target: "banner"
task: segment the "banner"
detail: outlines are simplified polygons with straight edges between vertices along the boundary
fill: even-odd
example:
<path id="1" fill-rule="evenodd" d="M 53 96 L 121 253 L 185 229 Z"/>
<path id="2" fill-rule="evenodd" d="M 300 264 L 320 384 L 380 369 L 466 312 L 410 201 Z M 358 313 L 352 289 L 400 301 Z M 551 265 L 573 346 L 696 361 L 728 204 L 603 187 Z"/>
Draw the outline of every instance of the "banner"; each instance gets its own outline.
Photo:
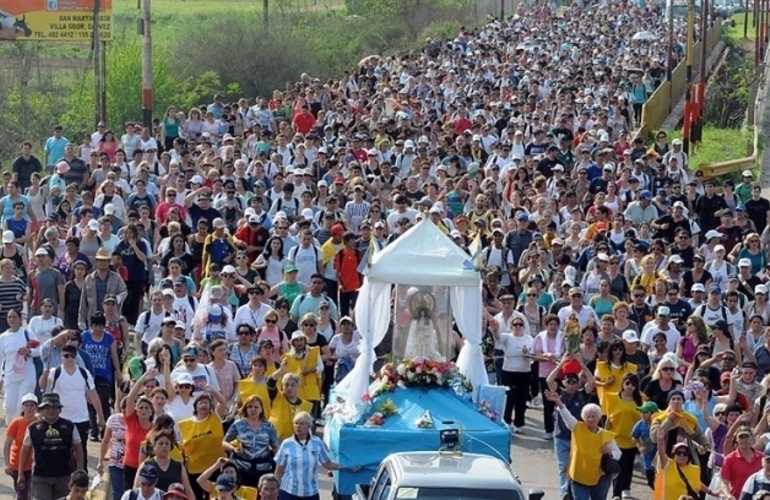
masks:
<path id="1" fill-rule="evenodd" d="M 95 0 L 0 0 L 0 40 L 71 42 L 90 42 L 93 37 Z M 112 0 L 100 0 L 100 41 L 109 41 L 113 39 L 112 26 Z"/>

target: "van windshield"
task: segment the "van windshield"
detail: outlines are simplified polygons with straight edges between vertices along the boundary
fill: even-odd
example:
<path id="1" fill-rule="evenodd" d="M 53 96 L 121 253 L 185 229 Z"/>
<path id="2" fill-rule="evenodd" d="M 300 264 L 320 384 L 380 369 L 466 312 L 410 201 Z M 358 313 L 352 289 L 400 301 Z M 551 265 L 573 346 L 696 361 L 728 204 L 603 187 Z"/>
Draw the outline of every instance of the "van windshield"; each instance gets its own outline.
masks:
<path id="1" fill-rule="evenodd" d="M 424 487 L 415 488 L 411 487 L 400 487 L 396 495 L 397 500 L 524 500 L 522 495 L 519 491 L 513 490 L 491 489 L 472 489 L 450 488 Z"/>

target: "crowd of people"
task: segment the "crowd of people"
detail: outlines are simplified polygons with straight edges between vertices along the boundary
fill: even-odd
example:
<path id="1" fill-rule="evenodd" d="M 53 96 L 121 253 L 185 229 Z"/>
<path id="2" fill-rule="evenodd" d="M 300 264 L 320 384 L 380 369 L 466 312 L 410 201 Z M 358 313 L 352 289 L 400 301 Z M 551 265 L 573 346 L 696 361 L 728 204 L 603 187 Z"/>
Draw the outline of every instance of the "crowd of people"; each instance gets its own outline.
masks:
<path id="1" fill-rule="evenodd" d="M 765 401 L 770 352 L 767 258 L 770 206 L 748 170 L 737 187 L 728 178 L 716 184 L 692 168 L 680 142 L 661 130 L 652 144 L 633 136 L 643 105 L 682 53 L 684 25 L 677 20 L 673 54 L 667 53 L 663 3 L 580 1 L 565 9 L 524 4 L 516 17 L 459 33 L 454 40 L 430 40 L 421 52 L 389 58 L 370 57 L 336 82 L 304 76 L 268 97 L 228 104 L 218 95 L 212 103 L 183 112 L 172 107 L 149 128 L 131 122 L 116 133 L 100 122 L 95 132 L 70 140 L 58 125 L 38 156 L 28 141 L 0 184 L 0 361 L 7 429 L 4 458 L 19 500 L 82 499 L 89 485 L 87 442 L 101 442 L 95 473 L 109 475 L 113 500 L 318 499 L 317 465 L 334 472 L 340 468 L 316 434 L 332 386 L 350 371 L 359 354 L 354 308 L 369 256 L 426 218 L 484 266 L 484 351 L 490 382 L 509 387 L 504 417 L 514 436 L 524 431 L 527 407 L 544 407 L 544 438 L 554 441 L 563 496 L 579 500 L 622 496 L 629 488 L 636 454 L 640 454 L 657 499 L 720 492 L 740 500 L 770 486 Z"/>

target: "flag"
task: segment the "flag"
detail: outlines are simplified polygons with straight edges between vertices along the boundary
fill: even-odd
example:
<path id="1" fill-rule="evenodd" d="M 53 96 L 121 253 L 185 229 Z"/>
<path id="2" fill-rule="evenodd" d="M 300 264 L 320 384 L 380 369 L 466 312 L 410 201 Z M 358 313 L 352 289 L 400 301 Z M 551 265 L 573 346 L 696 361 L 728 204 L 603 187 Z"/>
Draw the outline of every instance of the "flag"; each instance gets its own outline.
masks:
<path id="1" fill-rule="evenodd" d="M 359 265 L 358 270 L 359 274 L 365 274 L 365 271 L 371 266 L 374 256 L 379 249 L 380 244 L 375 237 L 370 237 L 369 245 Z"/>
<path id="2" fill-rule="evenodd" d="M 481 269 L 484 267 L 482 257 L 481 259 L 482 246 L 481 235 L 478 231 L 468 248 L 470 252 L 471 256 L 471 261 L 475 269 Z"/>

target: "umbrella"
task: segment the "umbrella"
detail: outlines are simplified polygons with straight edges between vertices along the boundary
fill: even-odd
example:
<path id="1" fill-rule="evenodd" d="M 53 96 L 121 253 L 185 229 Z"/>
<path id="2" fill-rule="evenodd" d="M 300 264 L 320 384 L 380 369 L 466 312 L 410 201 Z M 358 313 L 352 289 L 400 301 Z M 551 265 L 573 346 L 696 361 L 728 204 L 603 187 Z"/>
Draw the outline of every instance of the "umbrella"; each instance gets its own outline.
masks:
<path id="1" fill-rule="evenodd" d="M 635 41 L 647 41 L 652 40 L 657 38 L 657 37 L 653 32 L 649 31 L 640 31 L 633 35 L 632 40 Z"/>
<path id="2" fill-rule="evenodd" d="M 377 55 L 369 55 L 371 56 L 364 57 L 358 64 L 359 68 L 367 65 L 370 61 L 375 60 L 373 61 L 378 61 L 382 60 L 381 56 Z"/>

